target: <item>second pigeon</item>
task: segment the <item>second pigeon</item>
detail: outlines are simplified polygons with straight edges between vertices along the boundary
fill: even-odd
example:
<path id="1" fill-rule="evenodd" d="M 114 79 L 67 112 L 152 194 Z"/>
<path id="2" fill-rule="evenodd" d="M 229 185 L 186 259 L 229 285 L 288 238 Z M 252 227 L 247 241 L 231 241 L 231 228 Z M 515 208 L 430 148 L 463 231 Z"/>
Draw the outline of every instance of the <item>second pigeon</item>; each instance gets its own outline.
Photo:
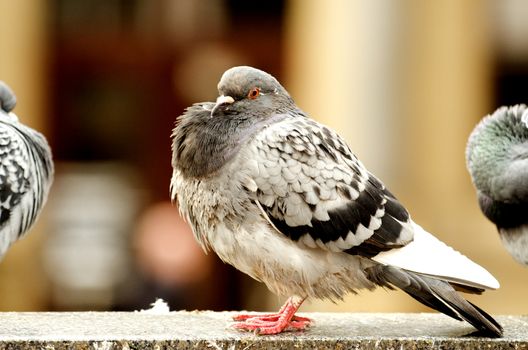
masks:
<path id="1" fill-rule="evenodd" d="M 29 230 L 36 220 L 46 201 L 53 179 L 54 168 L 50 148 L 44 136 L 38 132 L 19 122 L 18 118 L 12 111 L 16 104 L 16 98 L 12 91 L 5 83 L 0 81 L 0 257 L 4 256 L 9 247 Z"/>
<path id="2" fill-rule="evenodd" d="M 516 105 L 511 107 L 501 107 L 492 114 L 485 117 L 475 128 L 469 138 L 466 150 L 466 158 L 467 166 L 476 189 L 479 206 L 486 217 L 496 225 L 503 244 L 515 260 L 524 265 L 528 266 L 528 108 L 524 105 Z"/>

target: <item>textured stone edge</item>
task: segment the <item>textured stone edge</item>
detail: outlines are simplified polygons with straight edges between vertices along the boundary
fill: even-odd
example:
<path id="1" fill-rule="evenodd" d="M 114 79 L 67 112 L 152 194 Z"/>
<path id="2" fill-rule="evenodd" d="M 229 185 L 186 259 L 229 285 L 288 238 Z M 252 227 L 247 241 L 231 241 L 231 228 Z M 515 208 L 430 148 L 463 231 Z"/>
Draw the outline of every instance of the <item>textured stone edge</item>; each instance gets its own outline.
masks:
<path id="1" fill-rule="evenodd" d="M 47 349 L 51 350 L 74 349 L 178 349 L 249 350 L 272 349 L 375 349 L 379 350 L 392 349 L 528 349 L 528 316 L 496 316 L 505 325 L 505 337 L 493 339 L 469 334 L 473 327 L 437 314 L 357 314 L 307 313 L 317 321 L 316 325 L 305 333 L 288 332 L 273 336 L 260 336 L 231 329 L 229 320 L 234 313 L 205 311 L 195 312 L 178 311 L 165 314 L 119 313 L 97 313 L 89 312 L 67 313 L 0 313 L 0 349 Z"/>
<path id="2" fill-rule="evenodd" d="M 54 350 L 83 350 L 87 349 L 102 350 L 157 349 L 181 349 L 243 350 L 280 349 L 284 350 L 295 349 L 310 349 L 314 348 L 323 350 L 338 349 L 364 349 L 368 350 L 399 349 L 411 350 L 426 349 L 475 349 L 500 350 L 505 349 L 528 350 L 528 343 L 523 341 L 494 339 L 465 338 L 461 339 L 446 338 L 444 339 L 424 338 L 385 338 L 375 339 L 371 338 L 355 339 L 304 339 L 300 337 L 292 339 L 268 339 L 264 337 L 254 337 L 256 338 L 211 340 L 200 339 L 178 340 L 116 340 L 94 341 L 8 341 L 0 343 L 0 349 L 14 349 L 35 350 L 39 349 Z"/>
<path id="3" fill-rule="evenodd" d="M 153 341 L 145 340 L 135 340 L 73 341 L 11 341 L 0 344 L 0 349 L 12 349 L 35 350 L 39 349 L 54 350 L 76 350 L 92 349 L 97 350 L 162 349 L 202 349 L 223 350 L 300 349 L 320 349 L 324 350 L 343 349 L 363 349 L 367 350 L 396 349 L 485 349 L 489 350 L 510 349 L 523 350 L 528 349 L 528 344 L 524 342 L 510 341 L 483 341 L 475 339 L 467 340 L 437 339 L 421 339 L 404 338 L 400 339 L 345 339 L 341 340 L 331 339 L 312 339 L 308 340 L 298 339 L 271 340 L 257 339 L 250 341 L 237 339 L 215 340 L 157 340 Z"/>

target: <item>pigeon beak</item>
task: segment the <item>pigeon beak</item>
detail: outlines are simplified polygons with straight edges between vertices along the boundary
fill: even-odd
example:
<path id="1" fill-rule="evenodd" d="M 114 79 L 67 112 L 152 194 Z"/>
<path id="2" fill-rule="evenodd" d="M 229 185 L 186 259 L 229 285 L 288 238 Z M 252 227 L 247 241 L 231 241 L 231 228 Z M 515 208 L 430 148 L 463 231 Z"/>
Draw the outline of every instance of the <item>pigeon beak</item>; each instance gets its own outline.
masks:
<path id="1" fill-rule="evenodd" d="M 211 116 L 212 118 L 214 114 L 218 107 L 224 105 L 228 104 L 232 104 L 234 101 L 234 99 L 230 96 L 229 96 L 222 95 L 217 98 L 216 103 L 212 110 L 211 111 Z"/>

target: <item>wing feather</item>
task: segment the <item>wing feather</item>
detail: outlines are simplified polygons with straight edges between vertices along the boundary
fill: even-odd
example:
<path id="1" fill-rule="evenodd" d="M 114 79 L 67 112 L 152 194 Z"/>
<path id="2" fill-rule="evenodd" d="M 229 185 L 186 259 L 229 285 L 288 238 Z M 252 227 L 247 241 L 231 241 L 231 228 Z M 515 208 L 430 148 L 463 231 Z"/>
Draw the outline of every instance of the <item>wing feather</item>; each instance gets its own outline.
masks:
<path id="1" fill-rule="evenodd" d="M 384 251 L 403 246 L 414 239 L 409 215 L 406 210 L 374 175 L 370 174 L 337 134 L 321 124 L 306 118 L 285 118 L 280 122 L 270 125 L 251 140 L 246 150 L 248 159 L 256 161 L 258 165 L 253 166 L 253 181 L 256 186 L 254 190 L 257 203 L 263 214 L 276 230 L 303 245 L 370 257 Z"/>
<path id="2" fill-rule="evenodd" d="M 0 256 L 2 256 L 11 244 L 27 232 L 36 219 L 46 199 L 53 178 L 53 165 L 51 157 L 51 152 L 44 137 L 38 133 L 20 124 L 1 122 L 0 127 Z"/>

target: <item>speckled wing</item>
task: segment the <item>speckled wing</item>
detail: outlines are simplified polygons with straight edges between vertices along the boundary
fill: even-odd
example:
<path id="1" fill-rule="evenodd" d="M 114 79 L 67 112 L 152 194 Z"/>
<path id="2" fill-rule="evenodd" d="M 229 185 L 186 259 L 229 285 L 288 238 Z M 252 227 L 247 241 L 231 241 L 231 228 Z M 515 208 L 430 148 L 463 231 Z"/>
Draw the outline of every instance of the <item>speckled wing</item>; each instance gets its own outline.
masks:
<path id="1" fill-rule="evenodd" d="M 39 134 L 21 125 L 17 126 L 0 123 L 0 257 L 4 254 L 10 245 L 28 231 L 36 219 L 43 205 L 50 187 L 53 170 L 50 151 L 44 138 Z"/>
<path id="2" fill-rule="evenodd" d="M 7 224 L 11 216 L 11 212 L 20 202 L 22 195 L 29 189 L 28 168 L 28 163 L 27 159 L 21 151 L 21 140 L 14 128 L 0 123 L 0 232 L 2 232 L 1 242 L 15 240 L 17 237 L 4 237 L 12 235 L 4 233 Z M 0 81 L 0 106 L 2 113 L 10 111 L 16 103 L 16 98 L 12 91 L 4 82 Z"/>
<path id="3" fill-rule="evenodd" d="M 12 216 L 12 212 L 20 203 L 23 196 L 30 188 L 30 181 L 28 173 L 29 162 L 27 158 L 27 152 L 24 151 L 23 141 L 12 128 L 6 127 L 0 127 L 0 230 L 2 230 Z M 22 227 L 17 231 L 23 231 Z"/>
<path id="4" fill-rule="evenodd" d="M 255 193 L 255 201 L 270 223 L 281 233 L 300 244 L 310 247 L 371 257 L 381 252 L 406 245 L 413 239 L 413 230 L 408 212 L 394 197 L 375 176 L 369 173 L 341 138 L 335 132 L 312 120 L 301 116 L 289 117 L 270 125 L 256 135 L 248 145 L 248 163 L 252 169 L 250 183 L 246 187 Z"/>

